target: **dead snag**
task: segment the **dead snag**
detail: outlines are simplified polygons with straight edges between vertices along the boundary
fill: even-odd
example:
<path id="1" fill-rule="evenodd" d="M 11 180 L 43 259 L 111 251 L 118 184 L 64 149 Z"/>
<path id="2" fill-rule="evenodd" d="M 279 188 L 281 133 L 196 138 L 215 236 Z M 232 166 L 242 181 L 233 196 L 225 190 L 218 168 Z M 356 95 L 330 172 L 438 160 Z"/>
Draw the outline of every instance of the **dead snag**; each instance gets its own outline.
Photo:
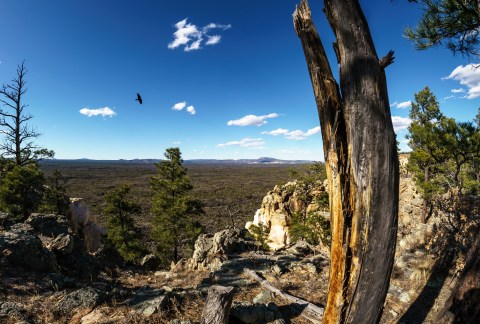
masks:
<path id="1" fill-rule="evenodd" d="M 206 303 L 202 313 L 201 322 L 203 324 L 228 324 L 229 314 L 233 297 L 233 287 L 226 287 L 218 285 L 213 285 L 208 289 L 208 293 Z"/>
<path id="2" fill-rule="evenodd" d="M 329 189 L 332 234 L 329 292 L 323 322 L 328 323 L 376 323 L 380 319 L 392 269 L 397 229 L 399 170 L 395 136 L 391 119 L 384 68 L 393 62 L 393 53 L 389 53 L 383 60 L 378 59 L 365 17 L 357 0 L 325 0 L 325 12 L 336 37 L 334 48 L 340 68 L 340 87 L 336 83 L 321 41 L 312 20 L 307 0 L 302 0 L 292 15 L 296 32 L 301 41 L 309 71 L 317 106 L 321 126 Z"/>

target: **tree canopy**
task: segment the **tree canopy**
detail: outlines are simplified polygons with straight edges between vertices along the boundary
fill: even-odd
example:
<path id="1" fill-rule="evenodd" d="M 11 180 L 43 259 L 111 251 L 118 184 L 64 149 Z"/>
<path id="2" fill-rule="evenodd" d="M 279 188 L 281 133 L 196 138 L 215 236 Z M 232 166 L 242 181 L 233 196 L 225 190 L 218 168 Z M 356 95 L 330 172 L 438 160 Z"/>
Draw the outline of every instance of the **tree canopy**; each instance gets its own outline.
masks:
<path id="1" fill-rule="evenodd" d="M 406 28 L 404 35 L 413 41 L 416 48 L 422 50 L 437 46 L 444 46 L 450 50 L 455 54 L 459 53 L 468 56 L 478 57 L 479 53 L 478 49 L 480 42 L 480 5 L 479 1 L 452 0 L 409 0 L 409 1 L 423 4 L 424 8 L 423 14 L 418 24 L 415 28 Z"/>

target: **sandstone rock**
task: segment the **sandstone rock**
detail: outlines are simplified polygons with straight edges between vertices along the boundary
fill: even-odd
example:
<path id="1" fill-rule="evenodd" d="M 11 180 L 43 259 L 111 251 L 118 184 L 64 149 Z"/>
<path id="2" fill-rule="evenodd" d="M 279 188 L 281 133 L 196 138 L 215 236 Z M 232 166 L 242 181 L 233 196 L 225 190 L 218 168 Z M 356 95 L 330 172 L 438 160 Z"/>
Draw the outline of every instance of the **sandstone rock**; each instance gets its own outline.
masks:
<path id="1" fill-rule="evenodd" d="M 154 255 L 152 254 L 148 254 L 141 260 L 140 265 L 144 268 L 148 270 L 153 270 L 157 269 L 160 264 L 160 259 Z"/>
<path id="2" fill-rule="evenodd" d="M 285 250 L 289 254 L 291 254 L 297 256 L 304 256 L 310 254 L 314 252 L 312 248 L 309 244 L 304 241 L 299 241 L 295 243 L 295 244 Z"/>
<path id="3" fill-rule="evenodd" d="M 92 308 L 99 304 L 101 297 L 95 290 L 89 287 L 79 289 L 68 294 L 59 301 L 55 306 L 53 311 L 55 316 L 61 316 L 66 315 L 72 313 L 75 309 Z"/>
<path id="4" fill-rule="evenodd" d="M 321 182 L 312 187 L 305 187 L 295 181 L 289 182 L 281 186 L 277 186 L 263 198 L 261 208 L 256 211 L 253 222 L 247 222 L 246 227 L 248 230 L 252 224 L 257 226 L 262 225 L 266 227 L 268 231 L 268 246 L 273 250 L 278 250 L 291 243 L 290 242 L 289 228 L 292 215 L 296 213 L 311 212 L 322 212 L 320 206 L 314 202 L 315 198 L 325 192 L 325 187 Z"/>
<path id="5" fill-rule="evenodd" d="M 57 262 L 54 254 L 47 250 L 43 245 L 39 237 L 32 233 L 33 230 L 31 226 L 27 224 L 20 223 L 12 226 L 9 231 L 0 233 L 0 254 L 4 256 L 8 263 L 37 271 L 47 271 L 56 270 L 57 266 Z"/>

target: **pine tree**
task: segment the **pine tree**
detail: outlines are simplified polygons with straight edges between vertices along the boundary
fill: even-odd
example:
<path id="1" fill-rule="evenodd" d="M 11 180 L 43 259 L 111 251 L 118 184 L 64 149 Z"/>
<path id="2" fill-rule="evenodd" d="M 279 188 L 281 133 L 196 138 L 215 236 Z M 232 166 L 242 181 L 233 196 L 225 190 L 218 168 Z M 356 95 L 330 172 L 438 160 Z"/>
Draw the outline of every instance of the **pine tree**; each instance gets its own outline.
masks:
<path id="1" fill-rule="evenodd" d="M 105 198 L 107 205 L 103 212 L 108 215 L 107 222 L 107 239 L 115 248 L 126 261 L 138 261 L 145 253 L 145 249 L 141 243 L 139 234 L 136 231 L 132 215 L 138 215 L 140 212 L 140 206 L 131 200 L 129 196 L 131 188 L 128 184 L 123 184 L 106 194 Z"/>
<path id="2" fill-rule="evenodd" d="M 184 247 L 192 246 L 195 240 L 201 232 L 201 227 L 195 219 L 194 216 L 204 212 L 201 205 L 198 201 L 190 199 L 189 191 L 193 188 L 187 175 L 187 169 L 183 166 L 183 162 L 179 148 L 168 148 L 165 153 L 166 160 L 155 164 L 159 175 L 152 177 L 151 184 L 155 193 L 152 204 L 152 212 L 154 216 L 152 232 L 152 237 L 156 242 L 158 255 L 166 266 L 171 260 L 176 263 L 183 254 Z"/>

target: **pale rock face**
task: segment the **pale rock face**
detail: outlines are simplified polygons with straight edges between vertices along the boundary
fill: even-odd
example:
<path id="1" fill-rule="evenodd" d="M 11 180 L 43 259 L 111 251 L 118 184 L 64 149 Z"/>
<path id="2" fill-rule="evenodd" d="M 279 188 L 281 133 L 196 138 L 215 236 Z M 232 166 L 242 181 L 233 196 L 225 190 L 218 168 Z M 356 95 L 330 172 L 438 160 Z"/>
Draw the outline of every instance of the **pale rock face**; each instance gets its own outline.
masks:
<path id="1" fill-rule="evenodd" d="M 314 203 L 305 204 L 307 203 L 300 197 L 304 196 L 313 197 L 324 192 L 325 188 L 322 183 L 304 192 L 305 189 L 300 188 L 297 182 L 289 182 L 279 187 L 278 185 L 263 198 L 261 208 L 256 211 L 253 222 L 247 222 L 245 228 L 249 229 L 252 224 L 257 226 L 262 225 L 266 226 L 268 233 L 268 244 L 271 250 L 277 250 L 291 243 L 290 238 L 289 230 L 291 218 L 294 213 L 303 213 L 305 209 L 309 212 L 317 212 L 321 207 Z"/>
<path id="2" fill-rule="evenodd" d="M 70 198 L 71 203 L 67 214 L 67 218 L 71 224 L 75 234 L 79 234 L 83 240 L 87 251 L 93 253 L 99 250 L 101 246 L 101 239 L 103 235 L 106 235 L 106 229 L 98 225 L 96 217 L 90 213 L 88 208 L 83 198 Z"/>

